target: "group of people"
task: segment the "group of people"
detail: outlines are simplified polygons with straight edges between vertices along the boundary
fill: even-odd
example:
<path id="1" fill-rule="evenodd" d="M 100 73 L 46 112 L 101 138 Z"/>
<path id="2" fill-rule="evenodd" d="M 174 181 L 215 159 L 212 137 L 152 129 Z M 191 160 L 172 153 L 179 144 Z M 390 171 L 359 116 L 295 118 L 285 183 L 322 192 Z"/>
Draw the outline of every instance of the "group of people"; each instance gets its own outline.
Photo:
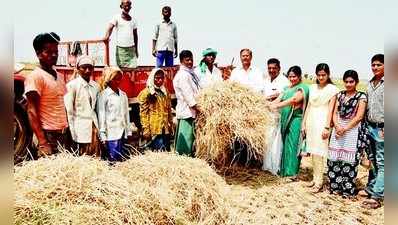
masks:
<path id="1" fill-rule="evenodd" d="M 174 131 L 170 95 L 164 86 L 165 74 L 161 66 L 173 66 L 173 57 L 177 57 L 177 29 L 175 24 L 170 21 L 171 11 L 170 7 L 165 7 L 161 10 L 165 20 L 156 26 L 153 41 L 153 55 L 157 57 L 156 68 L 151 71 L 145 89 L 140 92 L 138 99 L 140 106 L 140 119 L 142 126 L 142 139 L 146 141 L 146 147 L 156 150 L 170 150 L 171 137 L 175 136 L 174 144 L 177 153 L 194 157 L 195 125 L 195 117 L 201 110 L 195 99 L 202 89 L 208 87 L 213 83 L 229 79 L 239 83 L 265 96 L 264 100 L 269 102 L 270 109 L 275 111 L 279 116 L 272 133 L 271 141 L 264 156 L 263 169 L 270 171 L 277 175 L 297 180 L 301 158 L 310 156 L 313 167 L 313 180 L 308 185 L 314 193 L 321 191 L 324 184 L 324 172 L 328 174 L 330 191 L 348 197 L 357 195 L 355 183 L 359 163 L 366 162 L 365 157 L 370 161 L 369 179 L 366 189 L 359 192 L 359 195 L 369 197 L 363 202 L 363 207 L 378 208 L 384 195 L 384 55 L 378 54 L 371 59 L 371 66 L 374 76 L 370 81 L 366 93 L 356 90 L 360 78 L 355 70 L 347 70 L 342 77 L 345 89 L 341 91 L 331 82 L 329 65 L 324 63 L 318 64 L 315 69 L 316 83 L 309 85 L 303 83 L 301 67 L 297 66 L 289 67 L 286 77 L 280 73 L 281 67 L 278 59 L 272 58 L 267 61 L 268 75 L 251 64 L 253 54 L 250 49 L 241 49 L 240 54 L 241 66 L 233 69 L 231 73 L 223 73 L 214 65 L 217 54 L 216 49 L 208 48 L 203 51 L 200 63 L 195 68 L 192 51 L 184 50 L 179 53 L 180 67 L 173 80 L 173 84 L 177 101 L 176 110 L 177 126 Z M 132 3 L 128 0 L 121 0 L 122 15 L 114 16 L 104 39 L 108 40 L 115 26 L 118 31 L 116 55 L 118 67 L 105 67 L 100 81 L 97 83 L 91 79 L 95 64 L 93 59 L 85 55 L 80 56 L 75 62 L 75 78 L 66 84 L 64 77 L 53 68 L 57 61 L 59 36 L 52 32 L 37 35 L 32 43 L 40 64 L 25 80 L 25 92 L 28 102 L 28 112 L 30 124 L 38 140 L 38 155 L 48 155 L 56 153 L 59 145 L 69 149 L 76 149 L 79 153 L 104 158 L 110 161 L 120 161 L 124 159 L 123 140 L 132 133 L 127 95 L 119 88 L 122 77 L 121 67 L 136 67 L 138 54 L 137 47 L 138 42 L 136 24 L 129 14 Z"/>
<path id="2" fill-rule="evenodd" d="M 313 180 L 306 185 L 312 188 L 313 194 L 322 191 L 324 184 L 324 172 L 329 177 L 329 189 L 331 193 L 340 194 L 344 197 L 350 198 L 358 194 L 369 198 L 362 203 L 365 208 L 379 208 L 384 195 L 384 54 L 374 55 L 371 60 L 371 66 L 373 73 L 373 77 L 369 82 L 366 93 L 356 89 L 360 79 L 358 73 L 353 70 L 347 70 L 342 77 L 344 84 L 344 90 L 339 90 L 330 77 L 330 70 L 328 65 L 324 63 L 318 64 L 315 69 L 316 79 L 314 84 L 308 85 L 302 82 L 302 72 L 299 66 L 291 66 L 287 72 L 287 78 L 280 73 L 280 61 L 274 58 L 268 60 L 268 77 L 251 65 L 252 53 L 249 49 L 242 49 L 241 54 L 242 67 L 234 69 L 230 79 L 240 83 L 256 91 L 265 95 L 270 102 L 270 108 L 279 114 L 278 120 L 270 137 L 271 141 L 264 156 L 263 169 L 268 170 L 277 175 L 296 181 L 302 158 L 310 156 L 313 170 Z M 369 171 L 369 179 L 366 189 L 358 193 L 355 183 L 359 164 L 371 167 Z"/>
<path id="3" fill-rule="evenodd" d="M 91 79 L 94 68 L 94 60 L 88 56 L 80 56 L 77 60 L 76 65 L 75 78 L 66 84 L 63 75 L 53 68 L 57 61 L 59 36 L 53 32 L 36 35 L 33 45 L 40 64 L 25 80 L 25 93 L 28 103 L 28 115 L 32 129 L 38 140 L 38 155 L 50 155 L 58 151 L 58 144 L 67 149 L 75 149 L 81 154 L 105 157 L 111 161 L 119 161 L 123 158 L 122 149 L 122 139 L 131 133 L 127 94 L 118 88 L 122 77 L 122 71 L 117 67 L 108 67 L 104 69 L 102 78 L 99 84 Z M 102 152 L 104 144 L 108 151 Z"/>

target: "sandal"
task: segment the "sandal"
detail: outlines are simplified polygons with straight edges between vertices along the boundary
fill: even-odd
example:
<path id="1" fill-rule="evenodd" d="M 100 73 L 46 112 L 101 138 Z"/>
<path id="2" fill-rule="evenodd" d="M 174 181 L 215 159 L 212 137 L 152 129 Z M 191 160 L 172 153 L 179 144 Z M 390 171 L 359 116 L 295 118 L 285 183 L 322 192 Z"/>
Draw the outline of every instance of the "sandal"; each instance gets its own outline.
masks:
<path id="1" fill-rule="evenodd" d="M 362 206 L 360 207 L 367 209 L 376 209 L 380 207 L 381 207 L 381 206 L 380 202 L 374 199 L 368 199 L 370 200 L 366 200 L 362 202 Z"/>
<path id="2" fill-rule="evenodd" d="M 361 197 L 369 197 L 369 194 L 364 190 L 362 190 L 358 192 L 358 195 Z"/>
<path id="3" fill-rule="evenodd" d="M 314 186 L 316 184 L 312 181 L 310 182 L 309 182 L 303 186 L 308 187 L 309 187 L 309 188 Z"/>
<path id="4" fill-rule="evenodd" d="M 290 182 L 295 182 L 299 181 L 298 177 L 296 176 L 291 176 L 293 177 L 289 177 L 288 180 Z"/>

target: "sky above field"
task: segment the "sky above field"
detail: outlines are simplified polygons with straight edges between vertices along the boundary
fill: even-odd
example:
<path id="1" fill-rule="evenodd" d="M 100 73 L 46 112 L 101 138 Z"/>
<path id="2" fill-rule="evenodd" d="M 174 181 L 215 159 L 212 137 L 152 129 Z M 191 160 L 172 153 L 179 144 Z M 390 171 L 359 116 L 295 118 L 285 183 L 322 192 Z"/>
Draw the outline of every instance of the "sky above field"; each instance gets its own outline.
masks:
<path id="1" fill-rule="evenodd" d="M 193 51 L 195 64 L 199 62 L 202 50 L 208 47 L 216 48 L 219 53 L 216 60 L 220 65 L 228 65 L 235 56 L 235 66 L 239 65 L 239 50 L 243 48 L 253 49 L 253 65 L 265 70 L 267 58 L 274 57 L 281 59 L 282 71 L 286 71 L 290 66 L 297 65 L 301 66 L 304 73 L 313 74 L 317 64 L 322 62 L 329 63 L 333 77 L 341 77 L 345 70 L 353 69 L 358 71 L 362 80 L 371 77 L 370 58 L 377 53 L 384 53 L 384 37 L 388 24 L 384 22 L 383 14 L 387 13 L 387 7 L 380 2 L 365 0 L 358 1 L 338 0 L 329 1 L 311 0 L 302 1 L 292 0 L 273 1 L 251 0 L 207 0 L 195 1 L 191 0 L 177 1 L 140 0 L 134 1 L 131 14 L 138 21 L 140 65 L 154 65 L 155 59 L 151 54 L 152 38 L 155 24 L 161 20 L 161 7 L 167 5 L 172 6 L 172 19 L 177 24 L 179 36 L 179 50 L 188 49 Z M 16 62 L 37 62 L 32 45 L 32 40 L 38 33 L 53 31 L 60 35 L 62 41 L 93 39 L 99 39 L 103 37 L 109 21 L 114 14 L 120 13 L 119 0 L 98 1 L 94 0 L 70 0 L 66 1 L 50 0 L 24 1 L 23 7 L 18 7 L 18 16 L 14 18 L 14 56 Z M 111 51 L 111 63 L 115 64 L 114 51 Z M 114 48 L 113 40 L 110 48 Z M 114 33 L 111 38 L 115 39 Z"/>

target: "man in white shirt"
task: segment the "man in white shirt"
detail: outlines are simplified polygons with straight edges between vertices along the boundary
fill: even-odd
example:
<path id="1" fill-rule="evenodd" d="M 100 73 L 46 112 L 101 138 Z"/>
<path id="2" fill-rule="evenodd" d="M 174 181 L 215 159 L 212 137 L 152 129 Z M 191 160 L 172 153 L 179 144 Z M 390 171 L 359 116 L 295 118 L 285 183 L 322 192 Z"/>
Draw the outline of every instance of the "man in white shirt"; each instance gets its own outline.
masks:
<path id="1" fill-rule="evenodd" d="M 176 58 L 178 54 L 178 42 L 177 27 L 175 23 L 170 20 L 171 14 L 171 9 L 168 5 L 162 8 L 163 19 L 162 23 L 156 25 L 153 40 L 152 50 L 152 54 L 156 59 L 156 67 L 163 67 L 163 62 L 166 67 L 174 65 L 174 58 Z"/>
<path id="2" fill-rule="evenodd" d="M 136 20 L 129 15 L 131 8 L 131 0 L 121 0 L 120 8 L 122 9 L 122 13 L 114 16 L 111 20 L 104 38 L 105 41 L 108 42 L 114 28 L 116 28 L 117 38 L 116 45 L 116 62 L 119 67 L 135 68 L 137 67 L 138 49 L 138 43 L 137 24 Z"/>
<path id="3" fill-rule="evenodd" d="M 201 88 L 205 88 L 216 82 L 220 82 L 223 81 L 222 74 L 221 70 L 216 67 L 214 63 L 217 53 L 217 51 L 211 48 L 206 48 L 202 53 L 203 58 L 195 69 L 194 72 L 198 75 L 200 82 L 200 86 Z"/>
<path id="4" fill-rule="evenodd" d="M 67 93 L 64 97 L 64 101 L 70 130 L 73 141 L 76 143 L 80 155 L 84 154 L 99 157 L 101 156 L 98 128 L 98 119 L 95 111 L 96 107 L 96 104 L 99 92 L 99 85 L 94 81 L 90 79 L 91 76 L 94 70 L 94 60 L 88 56 L 84 55 L 79 57 L 76 64 L 77 72 L 77 77 L 66 84 Z"/>
<path id="5" fill-rule="evenodd" d="M 269 101 L 272 101 L 276 99 L 283 90 L 283 88 L 289 85 L 289 80 L 282 74 L 280 74 L 280 69 L 281 69 L 279 60 L 275 58 L 271 58 L 267 61 L 268 75 L 269 76 L 265 76 L 265 80 L 266 84 L 264 91 L 264 93 Z"/>
<path id="6" fill-rule="evenodd" d="M 195 98 L 198 94 L 200 86 L 198 76 L 194 73 L 193 68 L 193 55 L 191 51 L 187 50 L 183 50 L 179 56 L 181 64 L 180 68 L 173 80 L 173 84 L 175 92 L 177 98 L 176 115 L 178 122 L 176 133 L 175 142 L 175 148 L 177 153 L 187 155 L 193 157 L 194 130 L 194 120 L 198 111 L 198 107 Z"/>
<path id="7" fill-rule="evenodd" d="M 265 85 L 265 80 L 262 72 L 257 68 L 251 65 L 252 55 L 252 51 L 249 49 L 242 49 L 240 52 L 240 58 L 242 63 L 242 67 L 238 67 L 233 70 L 231 75 L 230 80 L 233 81 L 237 82 L 253 90 L 258 92 L 263 93 Z"/>

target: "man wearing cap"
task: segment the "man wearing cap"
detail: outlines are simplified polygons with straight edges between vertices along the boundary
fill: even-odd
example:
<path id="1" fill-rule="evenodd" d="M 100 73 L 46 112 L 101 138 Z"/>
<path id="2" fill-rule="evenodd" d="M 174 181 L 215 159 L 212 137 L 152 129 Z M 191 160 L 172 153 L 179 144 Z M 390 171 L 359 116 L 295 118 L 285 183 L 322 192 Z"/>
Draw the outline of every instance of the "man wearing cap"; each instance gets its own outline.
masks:
<path id="1" fill-rule="evenodd" d="M 223 81 L 222 74 L 220 70 L 214 64 L 216 58 L 217 52 L 217 51 L 211 48 L 206 48 L 202 53 L 203 58 L 195 69 L 194 71 L 198 76 L 200 80 L 200 86 L 201 88 L 205 88 L 216 82 Z"/>
<path id="2" fill-rule="evenodd" d="M 66 132 L 68 126 L 64 103 L 64 96 L 66 92 L 65 80 L 62 74 L 57 72 L 54 68 L 57 62 L 58 56 L 58 44 L 60 40 L 59 36 L 52 32 L 37 35 L 33 41 L 33 46 L 40 64 L 26 77 L 25 84 L 25 94 L 27 98 L 28 106 L 28 116 L 31 127 L 38 140 L 38 156 L 54 154 L 57 150 L 58 144 L 66 148 L 68 143 Z"/>
<path id="3" fill-rule="evenodd" d="M 94 61 L 90 56 L 83 55 L 78 58 L 76 65 L 77 77 L 66 84 L 67 89 L 67 93 L 64 97 L 65 106 L 71 135 L 73 140 L 76 144 L 80 155 L 84 154 L 99 157 L 101 156 L 98 128 L 98 119 L 95 111 L 97 99 L 99 92 L 99 85 L 94 81 L 90 79 L 94 70 Z"/>

